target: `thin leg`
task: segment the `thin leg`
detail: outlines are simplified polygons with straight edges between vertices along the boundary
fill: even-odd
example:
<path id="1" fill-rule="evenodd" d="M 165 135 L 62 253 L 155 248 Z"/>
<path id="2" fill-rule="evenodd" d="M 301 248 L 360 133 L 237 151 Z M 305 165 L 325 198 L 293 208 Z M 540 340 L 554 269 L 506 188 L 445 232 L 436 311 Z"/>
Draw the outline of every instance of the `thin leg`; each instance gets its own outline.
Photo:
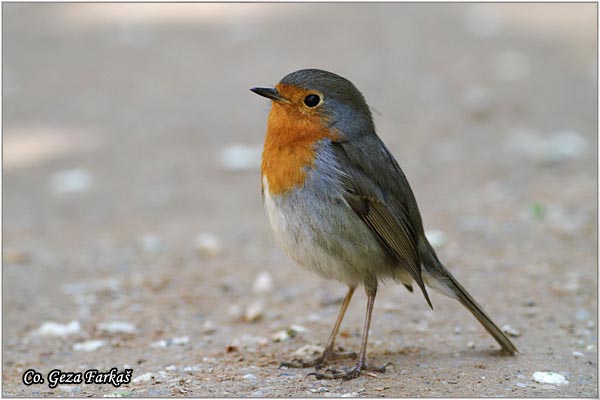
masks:
<path id="1" fill-rule="evenodd" d="M 385 372 L 387 366 L 391 364 L 391 362 L 381 367 L 372 367 L 368 365 L 366 352 L 368 341 L 368 335 L 370 327 L 375 298 L 377 290 L 372 288 L 370 289 L 366 289 L 367 295 L 367 304 L 361 347 L 357 362 L 353 368 L 345 373 L 333 370 L 329 370 L 330 374 L 324 374 L 316 373 L 312 374 L 318 379 L 339 379 L 348 380 L 353 379 L 359 376 L 362 370 L 381 372 Z"/>
<path id="2" fill-rule="evenodd" d="M 325 350 L 322 355 L 312 360 L 305 362 L 299 359 L 295 359 L 290 362 L 284 362 L 279 367 L 299 368 L 316 367 L 318 370 L 330 360 L 344 358 L 355 358 L 357 353 L 335 353 L 334 348 L 335 340 L 339 331 L 341 324 L 349 304 L 355 291 L 355 287 L 350 287 L 343 301 L 332 331 L 328 339 Z"/>

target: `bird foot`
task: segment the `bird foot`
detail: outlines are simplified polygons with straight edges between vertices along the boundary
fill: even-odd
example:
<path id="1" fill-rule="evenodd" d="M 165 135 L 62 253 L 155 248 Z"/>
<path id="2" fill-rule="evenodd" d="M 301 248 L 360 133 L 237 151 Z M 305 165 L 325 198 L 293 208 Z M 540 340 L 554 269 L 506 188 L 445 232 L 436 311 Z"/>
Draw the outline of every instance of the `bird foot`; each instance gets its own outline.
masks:
<path id="1" fill-rule="evenodd" d="M 323 373 L 316 372 L 310 373 L 306 376 L 314 376 L 318 380 L 334 380 L 341 379 L 345 381 L 354 379 L 360 376 L 363 370 L 368 376 L 378 377 L 373 372 L 385 373 L 388 366 L 393 366 L 395 369 L 395 364 L 389 362 L 384 365 L 379 367 L 371 366 L 367 364 L 359 363 L 353 368 L 345 371 L 338 371 L 334 369 L 328 369 Z"/>
<path id="2" fill-rule="evenodd" d="M 339 352 L 329 351 L 325 350 L 322 355 L 312 360 L 306 361 L 297 358 L 292 360 L 291 362 L 282 362 L 279 367 L 280 368 L 284 367 L 289 368 L 304 368 L 315 367 L 316 371 L 322 369 L 329 361 L 333 360 L 344 359 L 348 358 L 355 359 L 358 355 L 354 352 Z"/>

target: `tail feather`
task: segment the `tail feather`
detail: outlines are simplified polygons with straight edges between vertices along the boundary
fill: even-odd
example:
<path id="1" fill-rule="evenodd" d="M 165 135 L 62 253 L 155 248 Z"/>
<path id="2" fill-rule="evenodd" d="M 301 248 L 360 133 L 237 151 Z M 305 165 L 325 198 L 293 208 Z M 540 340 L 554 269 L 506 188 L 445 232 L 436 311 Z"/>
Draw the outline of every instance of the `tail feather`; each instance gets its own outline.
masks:
<path id="1" fill-rule="evenodd" d="M 511 354 L 518 353 L 518 350 L 512 342 L 492 320 L 483 309 L 472 297 L 466 290 L 443 265 L 438 259 L 432 247 L 427 253 L 422 255 L 422 259 L 424 266 L 423 277 L 426 284 L 435 290 L 439 291 L 443 294 L 456 299 L 467 308 L 500 345 L 503 350 Z"/>

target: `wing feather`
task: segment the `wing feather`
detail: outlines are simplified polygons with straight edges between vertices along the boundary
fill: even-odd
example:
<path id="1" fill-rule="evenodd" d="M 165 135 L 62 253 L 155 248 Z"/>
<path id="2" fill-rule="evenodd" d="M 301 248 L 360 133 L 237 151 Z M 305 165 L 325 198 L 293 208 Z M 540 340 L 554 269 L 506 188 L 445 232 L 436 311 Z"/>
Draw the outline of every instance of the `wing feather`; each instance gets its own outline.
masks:
<path id="1" fill-rule="evenodd" d="M 354 211 L 380 240 L 383 245 L 394 255 L 400 265 L 406 269 L 417 284 L 421 289 L 428 304 L 432 306 L 421 275 L 421 263 L 417 246 L 417 239 L 414 228 L 411 223 L 409 214 L 402 204 L 395 204 L 394 213 L 386 200 L 384 194 L 374 181 L 358 166 L 351 162 L 342 145 L 338 143 L 333 143 L 334 149 L 344 175 L 343 182 L 346 190 L 344 197 L 346 201 Z"/>

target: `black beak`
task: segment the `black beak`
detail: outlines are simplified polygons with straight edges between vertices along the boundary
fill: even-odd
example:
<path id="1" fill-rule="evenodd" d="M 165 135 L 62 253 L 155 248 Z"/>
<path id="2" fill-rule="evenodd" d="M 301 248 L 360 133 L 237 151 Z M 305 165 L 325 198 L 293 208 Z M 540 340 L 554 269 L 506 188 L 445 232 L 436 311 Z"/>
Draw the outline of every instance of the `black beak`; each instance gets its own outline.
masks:
<path id="1" fill-rule="evenodd" d="M 287 103 L 291 102 L 287 99 L 281 96 L 277 90 L 278 89 L 272 88 L 265 88 L 255 87 L 250 89 L 253 92 L 259 95 L 274 101 Z"/>

